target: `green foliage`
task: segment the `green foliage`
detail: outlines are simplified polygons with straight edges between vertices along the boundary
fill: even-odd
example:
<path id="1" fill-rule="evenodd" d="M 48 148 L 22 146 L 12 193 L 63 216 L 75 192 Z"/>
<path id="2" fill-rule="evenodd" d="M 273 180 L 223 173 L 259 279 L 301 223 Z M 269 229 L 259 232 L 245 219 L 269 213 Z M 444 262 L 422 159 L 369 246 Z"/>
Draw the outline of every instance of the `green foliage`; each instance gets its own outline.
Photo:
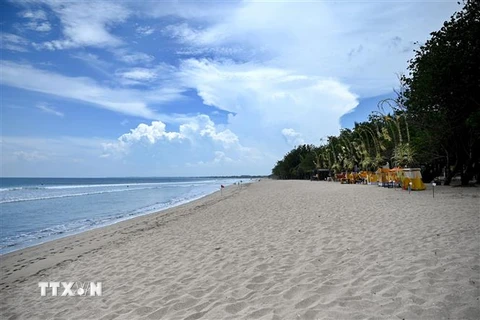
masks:
<path id="1" fill-rule="evenodd" d="M 440 30 L 432 33 L 431 38 L 415 52 L 415 57 L 410 61 L 409 70 L 409 75 L 402 78 L 406 85 L 405 102 L 408 116 L 414 128 L 417 138 L 413 142 L 418 145 L 422 145 L 420 158 L 439 161 L 448 169 L 453 168 L 446 180 L 459 171 L 462 175 L 462 183 L 468 183 L 473 174 L 475 166 L 479 168 L 480 146 L 479 140 L 480 126 L 479 119 L 480 99 L 480 1 L 466 1 L 463 9 L 452 16 L 450 20 L 445 22 Z M 425 148 L 424 141 L 428 141 L 429 145 Z"/>
<path id="2" fill-rule="evenodd" d="M 272 174 L 282 179 L 305 179 L 310 177 L 311 172 L 315 167 L 315 147 L 312 145 L 302 145 L 297 147 L 289 152 L 284 156 L 283 160 L 278 161 L 276 165 L 272 170 Z"/>
<path id="3" fill-rule="evenodd" d="M 447 185 L 454 174 L 462 173 L 462 184 L 467 184 L 473 175 L 477 174 L 477 182 L 480 181 L 480 1 L 469 0 L 464 2 L 464 8 L 453 15 L 438 31 L 431 33 L 431 38 L 415 52 L 414 58 L 409 61 L 408 75 L 400 77 L 400 88 L 395 99 L 381 100 L 378 105 L 379 110 L 372 113 L 367 122 L 356 123 L 353 130 L 343 129 L 337 137 L 329 136 L 326 144 L 318 147 L 310 145 L 300 146 L 288 153 L 273 169 L 273 173 L 283 179 L 306 178 L 310 170 L 317 168 L 327 168 L 337 172 L 348 171 L 358 168 L 365 170 L 374 170 L 387 162 L 392 166 L 422 166 L 429 169 L 431 177 L 441 174 L 443 167 L 446 171 Z"/>

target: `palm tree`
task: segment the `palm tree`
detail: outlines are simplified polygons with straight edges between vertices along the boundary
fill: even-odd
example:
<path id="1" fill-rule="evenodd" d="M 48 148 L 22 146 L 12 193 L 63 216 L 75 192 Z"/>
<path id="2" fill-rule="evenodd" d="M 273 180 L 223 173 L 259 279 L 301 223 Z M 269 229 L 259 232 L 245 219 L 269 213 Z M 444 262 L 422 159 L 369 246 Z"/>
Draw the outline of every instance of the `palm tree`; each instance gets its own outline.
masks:
<path id="1" fill-rule="evenodd" d="M 372 128 L 370 128 L 371 123 L 364 123 L 362 124 L 357 124 L 355 128 L 355 132 L 357 132 L 361 140 L 365 150 L 364 155 L 363 164 L 364 170 L 374 169 L 378 167 L 384 160 L 381 154 L 382 147 L 380 143 L 379 138 L 375 133 Z"/>
<path id="2" fill-rule="evenodd" d="M 398 166 L 409 166 L 413 164 L 415 160 L 414 158 L 415 152 L 410 143 L 410 135 L 407 118 L 406 114 L 405 109 L 402 103 L 401 93 L 397 93 L 399 96 L 395 99 L 387 99 L 380 101 L 379 108 L 385 113 L 384 109 L 386 105 L 391 108 L 393 112 L 393 119 L 389 114 L 386 116 L 394 124 L 398 134 L 398 140 L 395 144 L 393 155 L 393 158 Z M 403 138 L 400 118 L 404 118 L 405 130 L 407 138 L 407 142 L 404 142 Z"/>

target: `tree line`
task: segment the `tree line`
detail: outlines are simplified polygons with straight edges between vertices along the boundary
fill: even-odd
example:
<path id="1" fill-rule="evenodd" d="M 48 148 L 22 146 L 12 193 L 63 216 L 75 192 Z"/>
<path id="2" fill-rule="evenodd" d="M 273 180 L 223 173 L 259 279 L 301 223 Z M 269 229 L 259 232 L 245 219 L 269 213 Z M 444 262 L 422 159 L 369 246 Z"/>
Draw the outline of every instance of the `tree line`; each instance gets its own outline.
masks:
<path id="1" fill-rule="evenodd" d="M 313 170 L 322 168 L 338 172 L 361 170 L 374 171 L 387 163 L 391 166 L 420 167 L 425 181 L 429 181 L 435 177 L 445 174 L 444 184 L 448 186 L 455 175 L 460 174 L 462 184 L 465 185 L 476 176 L 476 183 L 480 183 L 480 1 L 464 1 L 464 7 L 445 22 L 440 30 L 431 33 L 431 39 L 414 51 L 414 56 L 409 62 L 407 74 L 399 76 L 400 85 L 395 98 L 379 101 L 378 110 L 371 113 L 367 121 L 355 124 L 354 129 L 341 129 L 339 136 L 328 136 L 319 146 L 311 145 L 301 145 L 288 152 L 272 169 L 272 174 L 281 179 L 302 179 L 309 178 Z"/>

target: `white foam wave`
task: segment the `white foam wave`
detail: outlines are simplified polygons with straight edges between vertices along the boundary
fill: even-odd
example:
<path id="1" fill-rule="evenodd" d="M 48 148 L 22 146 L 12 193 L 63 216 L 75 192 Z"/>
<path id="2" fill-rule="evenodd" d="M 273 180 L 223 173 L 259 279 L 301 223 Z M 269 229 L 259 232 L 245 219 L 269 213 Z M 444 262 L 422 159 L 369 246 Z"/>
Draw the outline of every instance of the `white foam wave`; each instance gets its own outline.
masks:
<path id="1" fill-rule="evenodd" d="M 185 196 L 171 199 L 170 201 L 157 203 L 126 213 L 113 215 L 106 217 L 81 219 L 77 221 L 72 221 L 68 223 L 54 226 L 35 231 L 21 233 L 13 236 L 0 239 L 0 250 L 1 254 L 17 250 L 25 247 L 66 236 L 75 234 L 96 228 L 113 224 L 133 218 L 161 211 L 190 202 L 199 199 L 216 191 L 209 190 L 209 191 L 191 193 Z"/>

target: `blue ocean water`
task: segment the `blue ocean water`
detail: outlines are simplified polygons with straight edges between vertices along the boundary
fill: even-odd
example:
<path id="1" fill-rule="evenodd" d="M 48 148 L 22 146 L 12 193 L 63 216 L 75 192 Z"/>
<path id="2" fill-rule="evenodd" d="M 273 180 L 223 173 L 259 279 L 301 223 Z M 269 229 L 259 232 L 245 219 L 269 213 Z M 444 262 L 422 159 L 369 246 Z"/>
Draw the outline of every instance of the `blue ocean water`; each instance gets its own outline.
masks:
<path id="1" fill-rule="evenodd" d="M 114 223 L 131 218 L 165 209 L 197 199 L 219 190 L 220 185 L 230 185 L 241 179 L 189 178 L 0 178 L 0 255 L 40 243 Z"/>

